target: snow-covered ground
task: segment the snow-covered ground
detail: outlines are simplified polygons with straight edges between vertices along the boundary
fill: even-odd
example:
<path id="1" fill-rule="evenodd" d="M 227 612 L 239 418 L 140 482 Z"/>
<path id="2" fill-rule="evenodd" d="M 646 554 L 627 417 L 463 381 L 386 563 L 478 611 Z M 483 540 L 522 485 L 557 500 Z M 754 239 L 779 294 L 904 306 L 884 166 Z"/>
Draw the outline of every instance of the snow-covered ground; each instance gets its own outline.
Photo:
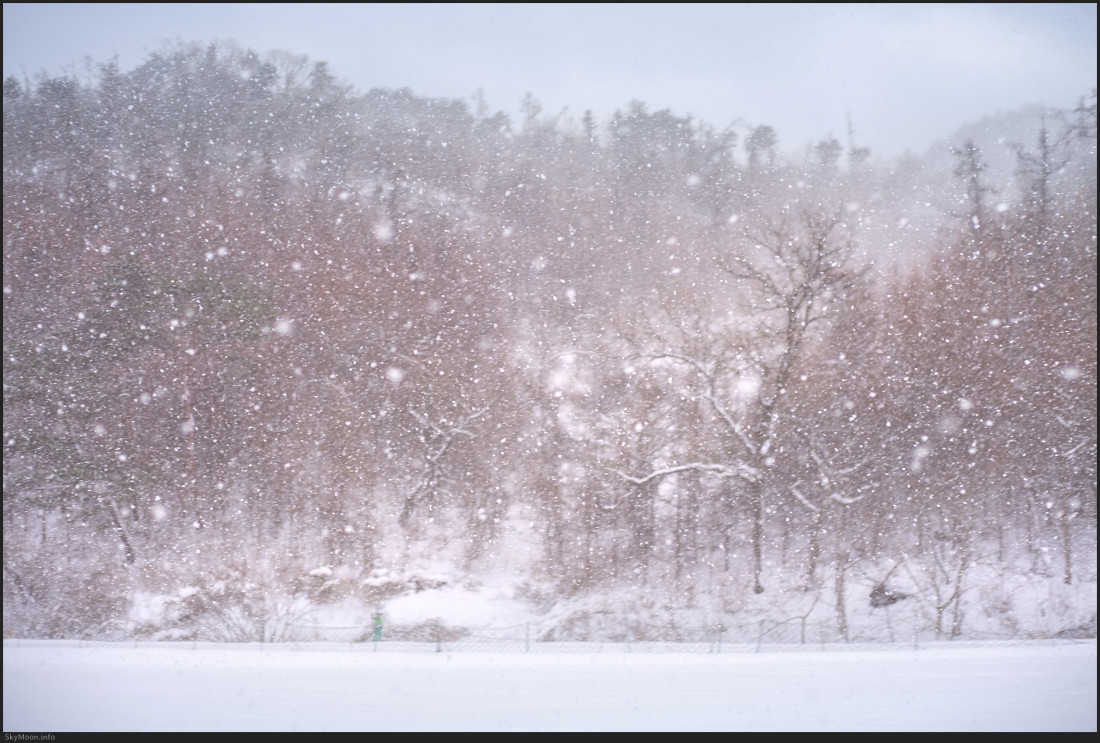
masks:
<path id="1" fill-rule="evenodd" d="M 379 652 L 369 643 L 316 650 L 307 645 L 117 644 L 4 640 L 4 732 L 117 731 L 723 731 L 783 730 L 794 731 L 1096 731 L 1096 641 L 922 646 L 918 649 L 821 648 L 751 653 L 680 653 L 657 645 L 642 653 L 640 647 L 599 645 L 600 653 Z"/>

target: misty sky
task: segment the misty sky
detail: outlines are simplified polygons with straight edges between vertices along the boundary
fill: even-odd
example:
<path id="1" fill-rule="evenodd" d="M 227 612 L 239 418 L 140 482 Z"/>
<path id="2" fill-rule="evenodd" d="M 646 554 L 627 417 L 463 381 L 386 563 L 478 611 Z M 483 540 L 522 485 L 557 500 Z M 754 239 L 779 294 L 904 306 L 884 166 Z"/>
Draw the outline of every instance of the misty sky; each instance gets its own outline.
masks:
<path id="1" fill-rule="evenodd" d="M 97 64 L 117 56 L 123 70 L 133 68 L 167 39 L 205 42 L 227 38 L 260 52 L 281 49 L 329 62 L 332 73 L 360 90 L 407 87 L 424 96 L 468 99 L 481 88 L 491 108 L 515 115 L 526 92 L 532 93 L 550 115 L 567 108 L 576 120 L 589 108 L 602 120 L 634 99 L 721 127 L 769 124 L 777 129 L 783 148 L 795 151 L 828 134 L 846 138 L 846 116 L 850 111 L 861 143 L 880 155 L 922 150 L 976 118 L 1033 103 L 1069 108 L 1096 86 L 1096 4 L 819 4 L 36 4 L 4 3 L 4 76 L 31 77 L 40 72 L 81 71 L 87 57 Z"/>

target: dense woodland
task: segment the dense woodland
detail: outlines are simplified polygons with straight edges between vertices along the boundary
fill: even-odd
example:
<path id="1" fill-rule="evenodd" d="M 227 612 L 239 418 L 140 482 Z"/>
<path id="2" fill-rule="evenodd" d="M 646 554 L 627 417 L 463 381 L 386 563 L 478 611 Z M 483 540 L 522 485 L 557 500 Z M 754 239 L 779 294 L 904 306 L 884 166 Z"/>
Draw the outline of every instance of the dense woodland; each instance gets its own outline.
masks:
<path id="1" fill-rule="evenodd" d="M 515 121 L 476 96 L 469 101 L 423 98 L 408 90 L 352 91 L 319 63 L 291 54 L 183 44 L 165 47 L 127 73 L 110 62 L 79 73 L 4 81 L 4 636 L 98 637 L 151 631 L 124 623 L 137 593 L 192 597 L 174 621 L 184 634 L 218 636 L 201 616 L 246 616 L 274 595 L 316 603 L 354 598 L 371 607 L 423 581 L 468 580 L 504 566 L 539 605 L 630 590 L 645 605 L 714 607 L 725 618 L 758 606 L 824 605 L 837 639 L 851 639 L 847 593 L 884 608 L 908 592 L 938 637 L 968 637 L 967 617 L 983 610 L 979 581 L 1037 578 L 1069 587 L 1096 582 L 1096 92 L 1071 111 L 1047 111 L 1026 138 L 989 153 L 972 139 L 951 143 L 946 169 L 912 155 L 886 160 L 860 146 L 854 128 L 785 155 L 770 125 L 719 127 L 632 100 L 606 121 L 544 112 L 532 95 Z M 645 639 L 651 630 L 619 620 L 604 635 Z M 1003 609 L 1005 636 L 1034 632 Z M 988 158 L 1008 156 L 1013 168 L 1000 178 Z"/>

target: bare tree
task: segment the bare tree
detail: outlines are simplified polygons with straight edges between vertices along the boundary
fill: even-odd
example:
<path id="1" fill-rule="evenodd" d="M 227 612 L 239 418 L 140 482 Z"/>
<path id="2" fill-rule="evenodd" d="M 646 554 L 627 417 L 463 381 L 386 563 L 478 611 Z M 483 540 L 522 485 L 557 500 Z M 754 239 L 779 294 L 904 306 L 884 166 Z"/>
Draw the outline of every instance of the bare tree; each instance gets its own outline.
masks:
<path id="1" fill-rule="evenodd" d="M 1046 240 L 1052 225 L 1052 212 L 1057 193 L 1055 183 L 1056 176 L 1064 169 L 1071 159 L 1068 148 L 1076 129 L 1068 125 L 1059 133 L 1052 132 L 1043 115 L 1037 137 L 1035 150 L 1028 150 L 1018 142 L 1010 145 L 1016 155 L 1018 175 L 1036 235 L 1040 240 Z"/>
<path id="2" fill-rule="evenodd" d="M 786 211 L 782 217 L 746 234 L 745 248 L 721 263 L 722 270 L 736 280 L 744 306 L 741 316 L 725 318 L 753 330 L 744 336 L 737 335 L 728 323 L 702 337 L 685 333 L 683 326 L 675 336 L 655 335 L 644 355 L 650 363 L 671 364 L 682 368 L 690 393 L 685 398 L 703 404 L 719 433 L 717 446 L 693 446 L 700 455 L 695 461 L 659 463 L 646 474 L 618 473 L 630 483 L 641 485 L 683 472 L 701 472 L 738 481 L 746 493 L 751 525 L 753 591 L 762 593 L 765 502 L 775 490 L 776 443 L 784 427 L 798 424 L 788 413 L 791 386 L 801 383 L 799 372 L 808 345 L 821 337 L 819 332 L 834 315 L 836 306 L 858 283 L 863 272 L 854 267 L 842 212 L 803 207 Z M 705 335 L 707 324 L 697 324 Z"/>
<path id="3" fill-rule="evenodd" d="M 479 418 L 488 410 L 487 406 L 473 411 L 463 411 L 457 416 L 430 416 L 417 410 L 408 411 L 419 426 L 421 440 L 424 445 L 422 472 L 415 485 L 406 495 L 399 519 L 401 526 L 407 528 L 414 511 L 425 502 L 430 506 L 444 485 L 445 477 L 444 459 L 459 437 L 473 437 L 473 433 L 467 427 Z"/>
<path id="4" fill-rule="evenodd" d="M 981 150 L 969 137 L 960 148 L 952 148 L 956 161 L 954 175 L 964 181 L 966 189 L 967 212 L 964 216 L 971 234 L 975 237 L 984 228 L 986 221 L 986 209 L 984 201 L 987 194 L 997 193 L 995 189 L 987 185 L 982 176 L 989 167 L 982 157 Z"/>

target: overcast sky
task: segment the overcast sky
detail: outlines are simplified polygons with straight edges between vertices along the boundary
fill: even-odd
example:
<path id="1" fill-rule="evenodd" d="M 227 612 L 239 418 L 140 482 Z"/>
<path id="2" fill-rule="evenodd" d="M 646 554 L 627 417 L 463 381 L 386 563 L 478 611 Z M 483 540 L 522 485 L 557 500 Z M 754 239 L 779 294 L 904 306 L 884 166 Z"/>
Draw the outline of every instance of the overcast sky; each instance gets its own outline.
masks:
<path id="1" fill-rule="evenodd" d="M 20 77 L 80 69 L 87 58 L 98 64 L 117 56 L 123 70 L 136 66 L 168 39 L 207 42 L 227 38 L 261 53 L 278 48 L 329 63 L 331 72 L 360 90 L 407 87 L 422 96 L 469 99 L 480 88 L 492 108 L 514 113 L 528 91 L 552 114 L 566 108 L 577 119 L 589 108 L 602 120 L 633 99 L 717 126 L 772 124 L 786 149 L 795 149 L 831 133 L 844 140 L 849 111 L 860 141 L 881 155 L 920 151 L 976 118 L 1033 103 L 1069 108 L 1097 85 L 1096 4 L 429 4 L 3 4 L 3 74 Z"/>

